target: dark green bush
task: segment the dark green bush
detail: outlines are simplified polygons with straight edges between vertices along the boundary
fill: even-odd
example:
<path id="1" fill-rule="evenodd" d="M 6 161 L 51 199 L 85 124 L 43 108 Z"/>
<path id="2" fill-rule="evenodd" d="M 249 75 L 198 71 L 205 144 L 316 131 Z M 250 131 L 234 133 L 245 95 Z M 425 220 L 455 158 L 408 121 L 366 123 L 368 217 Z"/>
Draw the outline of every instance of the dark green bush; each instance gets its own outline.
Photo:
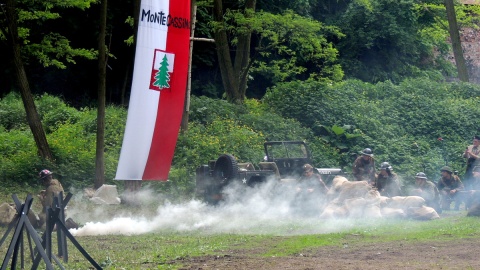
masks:
<path id="1" fill-rule="evenodd" d="M 397 86 L 389 81 L 373 85 L 351 80 L 333 85 L 315 82 L 296 82 L 281 84 L 268 91 L 263 100 L 270 107 L 286 118 L 294 118 L 305 126 L 312 127 L 315 136 L 325 137 L 324 127 L 352 125 L 363 136 L 347 141 L 347 148 L 337 148 L 341 150 L 341 164 L 350 164 L 361 149 L 368 147 L 373 149 L 379 162 L 389 160 L 400 173 L 411 176 L 416 172 L 424 170 L 435 179 L 439 174 L 438 169 L 447 162 L 462 174 L 464 170 L 465 163 L 461 156 L 466 145 L 471 144 L 471 138 L 478 132 L 476 114 L 480 113 L 478 94 L 480 86 L 462 83 L 447 83 L 421 78 L 405 80 Z M 335 142 L 328 141 L 334 146 Z M 444 141 L 437 141 L 441 137 Z"/>
<path id="2" fill-rule="evenodd" d="M 2 99 L 0 99 L 0 126 L 4 127 L 6 130 L 17 129 L 29 129 L 26 120 L 26 113 L 21 99 L 19 94 L 11 92 Z"/>

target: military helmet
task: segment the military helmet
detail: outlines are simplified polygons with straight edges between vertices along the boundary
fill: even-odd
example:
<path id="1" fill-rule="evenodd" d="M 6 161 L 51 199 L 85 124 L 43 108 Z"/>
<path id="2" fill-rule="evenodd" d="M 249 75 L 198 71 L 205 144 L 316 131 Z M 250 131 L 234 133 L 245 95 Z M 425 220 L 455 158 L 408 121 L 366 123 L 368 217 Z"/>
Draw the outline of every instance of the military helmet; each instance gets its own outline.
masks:
<path id="1" fill-rule="evenodd" d="M 451 173 L 453 173 L 453 170 L 448 166 L 443 166 L 440 170 L 441 172 L 444 171 Z"/>
<path id="2" fill-rule="evenodd" d="M 363 156 L 364 155 L 368 156 L 373 157 L 373 152 L 370 148 L 366 148 L 364 149 L 360 152 Z"/>
<path id="3" fill-rule="evenodd" d="M 54 174 L 50 171 L 46 169 L 45 169 L 41 171 L 40 170 L 39 175 L 40 179 L 42 179 L 49 175 L 50 175 Z"/>
<path id="4" fill-rule="evenodd" d="M 427 179 L 427 177 L 425 173 L 421 172 L 420 172 L 416 174 L 415 177 L 416 178 L 423 179 Z"/>
<path id="5" fill-rule="evenodd" d="M 393 169 L 391 165 L 387 162 L 382 162 L 380 166 L 381 169 L 390 170 L 392 170 Z"/>
<path id="6" fill-rule="evenodd" d="M 306 165 L 302 165 L 304 166 L 302 167 L 305 172 L 312 171 L 313 170 L 313 166 L 312 166 L 309 164 L 304 164 Z"/>

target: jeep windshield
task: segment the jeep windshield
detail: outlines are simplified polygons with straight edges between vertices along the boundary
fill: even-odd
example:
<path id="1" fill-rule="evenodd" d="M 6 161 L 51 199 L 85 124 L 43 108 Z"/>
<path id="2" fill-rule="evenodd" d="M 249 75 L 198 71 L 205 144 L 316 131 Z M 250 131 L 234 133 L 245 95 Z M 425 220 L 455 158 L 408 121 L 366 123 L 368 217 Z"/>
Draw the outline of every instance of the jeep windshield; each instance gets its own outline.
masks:
<path id="1" fill-rule="evenodd" d="M 292 141 L 284 142 L 278 141 L 280 142 L 265 142 L 265 150 L 267 157 L 268 161 L 273 161 L 276 159 L 309 159 L 310 157 L 305 143 L 301 141 Z"/>

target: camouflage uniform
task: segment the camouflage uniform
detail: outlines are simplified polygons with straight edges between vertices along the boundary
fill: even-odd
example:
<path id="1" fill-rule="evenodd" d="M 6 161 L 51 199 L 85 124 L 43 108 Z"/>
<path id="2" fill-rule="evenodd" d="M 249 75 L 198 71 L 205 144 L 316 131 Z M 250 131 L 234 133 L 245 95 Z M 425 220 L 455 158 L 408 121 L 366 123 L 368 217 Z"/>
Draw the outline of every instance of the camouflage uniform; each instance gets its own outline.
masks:
<path id="1" fill-rule="evenodd" d="M 354 177 L 356 181 L 366 181 L 371 184 L 375 182 L 376 175 L 375 170 L 375 163 L 373 157 L 371 157 L 367 160 L 364 159 L 362 155 L 355 160 L 353 164 L 352 171 Z"/>
<path id="2" fill-rule="evenodd" d="M 455 209 L 458 210 L 460 204 L 463 199 L 459 192 L 464 190 L 464 186 L 460 179 L 457 175 L 450 174 L 448 177 L 442 177 L 438 180 L 437 185 L 441 195 L 442 207 L 445 210 L 449 210 L 451 202 L 455 200 Z M 450 190 L 456 190 L 456 193 L 450 194 Z"/>
<path id="3" fill-rule="evenodd" d="M 388 175 L 384 175 L 380 173 L 378 175 L 376 181 L 375 186 L 382 196 L 392 197 L 395 196 L 401 196 L 402 194 L 397 174 L 391 171 Z"/>
<path id="4" fill-rule="evenodd" d="M 47 207 L 52 207 L 54 197 L 59 195 L 60 192 L 64 192 L 64 190 L 61 184 L 58 180 L 54 179 L 50 179 L 49 181 L 45 179 L 44 184 L 46 189 L 40 192 L 40 198 L 43 208 L 42 206 L 42 211 L 39 216 L 40 220 L 40 223 L 43 225 L 46 221 L 46 211 Z"/>

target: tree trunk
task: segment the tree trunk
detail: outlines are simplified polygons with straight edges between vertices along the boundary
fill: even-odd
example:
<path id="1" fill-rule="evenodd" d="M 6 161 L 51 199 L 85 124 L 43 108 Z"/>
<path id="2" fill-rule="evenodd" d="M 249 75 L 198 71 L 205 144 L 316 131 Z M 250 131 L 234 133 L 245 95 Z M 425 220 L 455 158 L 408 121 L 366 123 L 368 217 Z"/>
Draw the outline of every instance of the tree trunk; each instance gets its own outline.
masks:
<path id="1" fill-rule="evenodd" d="M 235 93 L 238 89 L 238 82 L 237 78 L 234 74 L 233 66 L 232 61 L 230 54 L 230 47 L 228 41 L 228 37 L 224 26 L 220 27 L 220 28 L 215 30 L 214 38 L 216 43 L 217 53 L 222 80 L 223 85 L 226 95 L 228 101 L 234 101 Z M 223 5 L 222 0 L 214 0 L 214 20 L 219 23 L 224 24 L 223 13 Z"/>
<path id="2" fill-rule="evenodd" d="M 221 27 L 215 31 L 215 40 L 217 48 L 217 53 L 223 85 L 228 101 L 235 103 L 243 103 L 245 97 L 247 85 L 248 72 L 250 60 L 250 53 L 251 33 L 248 33 L 238 36 L 238 41 L 234 61 L 230 53 L 230 46 L 228 42 L 228 37 L 224 27 Z M 219 23 L 223 24 L 224 22 L 223 5 L 222 0 L 214 0 L 214 20 Z M 254 11 L 256 4 L 256 0 L 247 0 L 245 3 L 245 9 L 250 9 Z"/>
<path id="3" fill-rule="evenodd" d="M 52 154 L 47 141 L 46 136 L 31 93 L 27 77 L 21 56 L 21 49 L 18 35 L 17 14 L 16 16 L 15 0 L 6 0 L 6 15 L 10 37 L 9 39 L 12 50 L 16 76 L 19 89 L 26 112 L 27 121 L 31 130 L 40 156 L 44 159 L 54 162 Z"/>
<path id="4" fill-rule="evenodd" d="M 464 82 L 468 82 L 469 80 L 468 72 L 463 54 L 463 50 L 461 44 L 459 33 L 454 5 L 453 0 L 445 0 L 444 4 L 445 4 L 447 14 L 447 18 L 449 23 L 449 29 L 455 60 L 459 79 Z"/>
<path id="5" fill-rule="evenodd" d="M 106 80 L 106 66 L 107 62 L 105 41 L 106 37 L 106 29 L 107 7 L 107 0 L 101 0 L 100 19 L 100 28 L 98 40 L 98 51 L 99 49 L 98 58 L 98 99 L 97 120 L 96 155 L 95 188 L 97 189 L 102 186 L 105 182 L 104 148 L 105 128 Z"/>
<path id="6" fill-rule="evenodd" d="M 247 85 L 248 71 L 250 64 L 250 53 L 251 37 L 251 33 L 241 35 L 238 39 L 238 44 L 235 59 L 235 65 L 234 69 L 239 78 L 239 88 L 236 97 L 237 103 L 243 103 L 244 98 L 245 100 Z M 256 0 L 247 0 L 245 3 L 245 9 L 254 10 L 255 12 Z M 245 15 L 248 16 L 248 13 Z"/>

